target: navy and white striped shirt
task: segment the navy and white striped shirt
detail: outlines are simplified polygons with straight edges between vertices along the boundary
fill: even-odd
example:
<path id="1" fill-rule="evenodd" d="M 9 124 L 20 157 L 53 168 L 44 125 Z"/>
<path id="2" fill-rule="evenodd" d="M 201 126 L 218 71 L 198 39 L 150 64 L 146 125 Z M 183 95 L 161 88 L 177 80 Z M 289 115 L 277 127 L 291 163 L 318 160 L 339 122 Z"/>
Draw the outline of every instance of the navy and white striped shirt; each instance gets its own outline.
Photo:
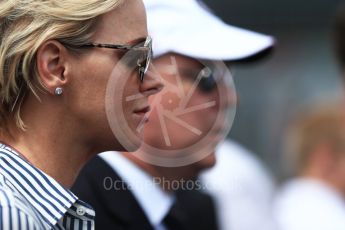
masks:
<path id="1" fill-rule="evenodd" d="M 80 200 L 71 192 L 62 186 L 51 177 L 35 167 L 23 158 L 14 150 L 8 146 L 0 143 L 0 230 L 19 230 L 23 229 L 28 230 L 61 229 L 86 230 L 94 229 L 94 222 L 95 212 L 90 206 Z"/>

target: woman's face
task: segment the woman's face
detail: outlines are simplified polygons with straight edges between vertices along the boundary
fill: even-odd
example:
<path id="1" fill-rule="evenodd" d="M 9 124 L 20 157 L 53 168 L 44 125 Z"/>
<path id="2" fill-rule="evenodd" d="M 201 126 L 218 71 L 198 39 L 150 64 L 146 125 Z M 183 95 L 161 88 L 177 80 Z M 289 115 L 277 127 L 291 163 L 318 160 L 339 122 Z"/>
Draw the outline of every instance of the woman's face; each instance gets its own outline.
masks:
<path id="1" fill-rule="evenodd" d="M 111 107 L 121 108 L 124 111 L 117 111 L 118 114 L 123 114 L 126 119 L 129 127 L 136 127 L 142 120 L 144 112 L 148 105 L 147 97 L 157 92 L 162 86 L 160 81 L 146 81 L 140 82 L 138 74 L 138 69 L 135 65 L 132 69 L 121 63 L 121 58 L 126 54 L 126 50 L 99 48 L 89 48 L 85 53 L 73 57 L 71 68 L 73 76 L 69 86 L 71 90 L 66 89 L 72 102 L 69 108 L 78 121 L 86 132 L 89 137 L 99 150 L 124 150 L 120 141 L 115 138 L 111 130 L 109 125 L 112 121 L 117 122 L 115 117 L 109 117 L 109 123 L 107 118 L 105 98 L 110 95 L 113 98 Z M 146 38 L 147 34 L 146 16 L 143 4 L 141 0 L 125 0 L 121 6 L 101 17 L 95 29 L 95 33 L 90 42 L 105 44 L 120 44 L 133 45 Z M 128 100 L 122 95 L 144 95 L 136 100 Z M 106 91 L 110 84 L 116 84 L 110 89 L 121 91 L 121 95 L 117 91 L 111 92 Z M 111 78 L 119 78 L 114 81 L 110 81 Z M 141 136 L 140 131 L 136 135 Z"/>

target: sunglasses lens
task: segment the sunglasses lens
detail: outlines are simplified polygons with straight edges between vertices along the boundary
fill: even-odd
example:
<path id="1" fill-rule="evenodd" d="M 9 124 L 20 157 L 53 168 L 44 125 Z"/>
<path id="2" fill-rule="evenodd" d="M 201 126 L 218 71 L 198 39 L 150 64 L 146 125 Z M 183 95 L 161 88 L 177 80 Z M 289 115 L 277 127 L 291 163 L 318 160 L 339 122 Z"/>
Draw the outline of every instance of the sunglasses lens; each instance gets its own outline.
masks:
<path id="1" fill-rule="evenodd" d="M 145 74 L 146 74 L 148 67 L 148 55 L 146 50 L 140 50 L 140 54 L 138 54 L 137 65 L 139 67 L 138 71 L 139 69 L 139 75 L 141 82 L 143 79 Z"/>
<path id="2" fill-rule="evenodd" d="M 213 71 L 208 67 L 206 67 L 200 71 L 196 70 L 188 69 L 182 69 L 184 68 L 179 69 L 179 73 L 183 76 L 190 81 L 196 81 L 199 77 L 198 87 L 201 91 L 206 92 L 204 93 L 210 92 L 216 88 L 217 84 L 217 82 L 215 78 L 214 79 Z"/>
<path id="3" fill-rule="evenodd" d="M 152 41 L 150 37 L 149 36 L 147 40 L 146 40 L 144 45 L 143 45 L 145 49 L 143 49 L 139 59 L 138 58 L 139 74 L 140 80 L 143 81 L 145 75 L 149 67 L 151 61 L 152 55 Z"/>
<path id="4" fill-rule="evenodd" d="M 212 72 L 209 76 L 205 77 L 204 77 L 200 80 L 199 87 L 202 91 L 206 92 L 210 92 L 211 91 L 215 88 L 217 84 L 214 78 Z"/>
<path id="5" fill-rule="evenodd" d="M 142 82 L 144 79 L 145 74 L 144 70 L 145 69 L 140 67 L 139 70 L 139 77 Z"/>
<path id="6" fill-rule="evenodd" d="M 199 74 L 202 76 L 202 77 L 199 83 L 199 87 L 202 91 L 206 92 L 210 92 L 211 91 L 216 87 L 217 83 L 214 77 L 214 73 L 213 72 L 209 67 L 205 67 L 205 68 L 201 70 Z"/>
<path id="7" fill-rule="evenodd" d="M 145 73 L 146 73 L 149 67 L 151 60 L 153 51 L 152 50 L 152 40 L 149 36 L 145 45 L 148 49 L 147 48 L 146 56 L 145 61 L 146 59 L 145 68 Z"/>
<path id="8" fill-rule="evenodd" d="M 145 73 L 146 73 L 149 67 L 152 57 L 152 49 L 150 48 L 147 53 L 146 58 L 145 69 Z"/>

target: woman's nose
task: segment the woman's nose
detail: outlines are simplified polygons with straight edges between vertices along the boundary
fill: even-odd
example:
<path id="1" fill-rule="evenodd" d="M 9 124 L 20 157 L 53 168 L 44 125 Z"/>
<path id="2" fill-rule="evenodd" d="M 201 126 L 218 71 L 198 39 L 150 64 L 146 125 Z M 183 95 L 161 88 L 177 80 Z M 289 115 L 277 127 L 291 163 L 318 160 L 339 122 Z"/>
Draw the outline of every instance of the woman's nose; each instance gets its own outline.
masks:
<path id="1" fill-rule="evenodd" d="M 146 74 L 143 80 L 140 85 L 140 92 L 146 96 L 150 96 L 159 92 L 164 88 L 164 85 L 162 80 L 159 74 L 157 74 L 154 72 L 150 71 L 150 69 L 149 69 Z"/>

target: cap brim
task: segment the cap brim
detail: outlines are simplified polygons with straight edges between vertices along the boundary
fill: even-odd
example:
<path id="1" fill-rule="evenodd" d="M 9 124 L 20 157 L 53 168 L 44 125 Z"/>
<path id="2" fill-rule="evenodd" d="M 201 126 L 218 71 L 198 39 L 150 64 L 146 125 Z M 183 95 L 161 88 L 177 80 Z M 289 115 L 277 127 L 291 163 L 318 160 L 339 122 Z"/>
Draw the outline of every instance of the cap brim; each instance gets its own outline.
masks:
<path id="1" fill-rule="evenodd" d="M 226 25 L 221 26 L 223 27 L 214 27 L 216 26 L 202 28 L 202 29 L 193 31 L 193 33 L 188 33 L 188 31 L 177 30 L 166 35 L 161 34 L 159 35 L 160 39 L 164 39 L 166 43 L 159 44 L 158 41 L 154 47 L 155 57 L 163 55 L 165 53 L 174 52 L 195 58 L 206 59 L 211 59 L 233 61 L 249 58 L 270 48 L 274 45 L 275 41 L 272 37 L 260 34 L 246 30 Z M 175 40 L 172 44 L 169 40 Z M 217 36 L 218 33 L 222 36 Z M 155 37 L 153 34 L 153 40 Z"/>
<path id="2" fill-rule="evenodd" d="M 275 41 L 273 37 L 261 34 L 226 24 L 217 17 L 204 9 L 187 1 L 184 6 L 180 3 L 173 6 L 166 6 L 154 7 L 147 6 L 149 32 L 153 38 L 153 43 L 154 57 L 158 57 L 169 52 L 174 52 L 195 58 L 204 59 L 210 59 L 230 61 L 235 61 L 248 58 L 268 49 L 274 45 Z M 164 3 L 168 5 L 173 3 Z"/>

